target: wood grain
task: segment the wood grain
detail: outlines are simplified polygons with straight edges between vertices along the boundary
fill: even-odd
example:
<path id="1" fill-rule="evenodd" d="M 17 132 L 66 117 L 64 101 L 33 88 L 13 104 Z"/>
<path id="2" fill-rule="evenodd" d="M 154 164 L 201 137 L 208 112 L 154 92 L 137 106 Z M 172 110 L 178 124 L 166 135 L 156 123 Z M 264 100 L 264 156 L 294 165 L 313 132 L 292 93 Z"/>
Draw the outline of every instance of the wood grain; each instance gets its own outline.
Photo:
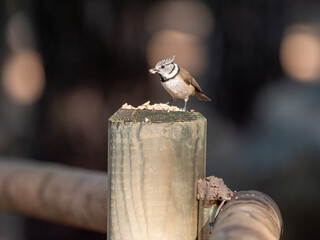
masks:
<path id="1" fill-rule="evenodd" d="M 197 235 L 197 222 L 198 202 L 196 198 L 197 180 L 205 176 L 206 132 L 206 119 L 198 113 L 154 111 L 130 110 L 120 110 L 109 119 L 109 134 L 108 175 L 109 179 L 108 222 L 108 240 L 126 240 L 130 239 L 145 240 L 181 240 L 194 240 Z"/>

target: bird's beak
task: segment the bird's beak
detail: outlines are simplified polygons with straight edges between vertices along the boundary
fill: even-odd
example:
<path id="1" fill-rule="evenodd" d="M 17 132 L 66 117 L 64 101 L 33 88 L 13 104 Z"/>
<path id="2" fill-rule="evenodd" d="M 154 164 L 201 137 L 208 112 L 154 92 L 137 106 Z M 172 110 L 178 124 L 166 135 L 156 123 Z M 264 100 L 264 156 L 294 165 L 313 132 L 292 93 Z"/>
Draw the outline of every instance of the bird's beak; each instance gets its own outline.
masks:
<path id="1" fill-rule="evenodd" d="M 153 74 L 157 73 L 158 72 L 156 68 L 151 68 L 153 69 L 149 69 L 149 72 Z"/>

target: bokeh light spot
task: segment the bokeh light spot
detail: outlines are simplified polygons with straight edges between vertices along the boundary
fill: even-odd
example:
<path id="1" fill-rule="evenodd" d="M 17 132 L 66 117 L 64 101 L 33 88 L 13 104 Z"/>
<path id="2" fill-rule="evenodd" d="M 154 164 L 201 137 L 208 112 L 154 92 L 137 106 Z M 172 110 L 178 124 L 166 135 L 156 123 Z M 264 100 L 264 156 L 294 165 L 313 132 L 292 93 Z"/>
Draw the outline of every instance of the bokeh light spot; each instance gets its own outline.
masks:
<path id="1" fill-rule="evenodd" d="M 148 64 L 152 67 L 159 61 L 162 59 L 167 58 L 173 55 L 176 55 L 176 61 L 183 67 L 187 69 L 191 73 L 197 75 L 203 73 L 207 66 L 207 62 L 206 46 L 202 40 L 196 36 L 176 31 L 170 30 L 165 30 L 157 33 L 151 38 L 147 46 L 147 56 Z"/>
<path id="2" fill-rule="evenodd" d="M 181 66 L 185 68 L 194 76 L 203 74 L 208 65 L 208 37 L 209 37 L 213 27 L 213 16 L 210 10 L 205 4 L 198 1 L 164 1 L 156 4 L 150 10 L 146 22 L 147 31 L 151 36 L 146 48 L 147 59 L 149 66 L 152 67 L 159 61 L 174 55 L 176 56 L 176 62 Z"/>
<path id="3" fill-rule="evenodd" d="M 4 91 L 6 95 L 19 104 L 25 105 L 29 105 L 35 103 L 41 96 L 44 90 L 45 86 L 45 77 L 44 70 L 41 57 L 36 51 L 30 50 L 26 50 L 17 52 L 7 58 L 4 63 L 2 67 L 1 78 Z"/>
<path id="4" fill-rule="evenodd" d="M 293 25 L 286 30 L 281 44 L 280 53 L 280 58 L 281 62 L 284 72 L 295 80 L 303 82 L 312 82 L 319 79 L 320 75 L 320 38 L 317 33 L 316 29 L 311 26 L 305 25 Z"/>
<path id="5" fill-rule="evenodd" d="M 183 1 L 163 1 L 156 4 L 154 6 L 150 11 L 148 15 L 146 23 L 147 31 L 151 34 L 158 31 L 169 28 L 175 30 L 205 38 L 210 34 L 213 28 L 213 16 L 211 10 L 203 3 L 199 1 Z"/>

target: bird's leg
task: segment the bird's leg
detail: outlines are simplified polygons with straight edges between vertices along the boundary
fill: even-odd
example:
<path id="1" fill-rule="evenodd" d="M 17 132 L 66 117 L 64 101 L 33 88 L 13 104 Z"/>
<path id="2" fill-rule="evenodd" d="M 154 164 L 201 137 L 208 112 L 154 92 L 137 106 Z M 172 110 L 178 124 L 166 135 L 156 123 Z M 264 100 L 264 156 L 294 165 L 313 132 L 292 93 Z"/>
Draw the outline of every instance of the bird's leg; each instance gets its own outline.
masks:
<path id="1" fill-rule="evenodd" d="M 171 103 L 172 101 L 176 101 L 175 100 L 173 97 L 171 100 L 166 103 L 167 104 Z"/>
<path id="2" fill-rule="evenodd" d="M 185 103 L 184 108 L 183 110 L 186 111 L 186 108 L 188 99 L 184 99 Z"/>

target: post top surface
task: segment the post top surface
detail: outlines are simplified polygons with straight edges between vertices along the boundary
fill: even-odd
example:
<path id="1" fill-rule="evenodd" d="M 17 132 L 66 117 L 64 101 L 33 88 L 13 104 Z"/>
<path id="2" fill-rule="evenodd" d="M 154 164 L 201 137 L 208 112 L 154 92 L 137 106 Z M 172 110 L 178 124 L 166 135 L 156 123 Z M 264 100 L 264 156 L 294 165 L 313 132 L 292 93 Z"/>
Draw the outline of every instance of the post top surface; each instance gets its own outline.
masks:
<path id="1" fill-rule="evenodd" d="M 175 111 L 167 112 L 169 111 L 151 110 L 129 109 L 123 109 L 121 108 L 109 118 L 109 121 L 114 122 L 138 122 L 159 123 L 182 122 L 188 122 L 192 121 L 201 120 L 201 119 L 205 120 L 205 117 L 201 113 L 197 112 L 185 112 Z"/>

